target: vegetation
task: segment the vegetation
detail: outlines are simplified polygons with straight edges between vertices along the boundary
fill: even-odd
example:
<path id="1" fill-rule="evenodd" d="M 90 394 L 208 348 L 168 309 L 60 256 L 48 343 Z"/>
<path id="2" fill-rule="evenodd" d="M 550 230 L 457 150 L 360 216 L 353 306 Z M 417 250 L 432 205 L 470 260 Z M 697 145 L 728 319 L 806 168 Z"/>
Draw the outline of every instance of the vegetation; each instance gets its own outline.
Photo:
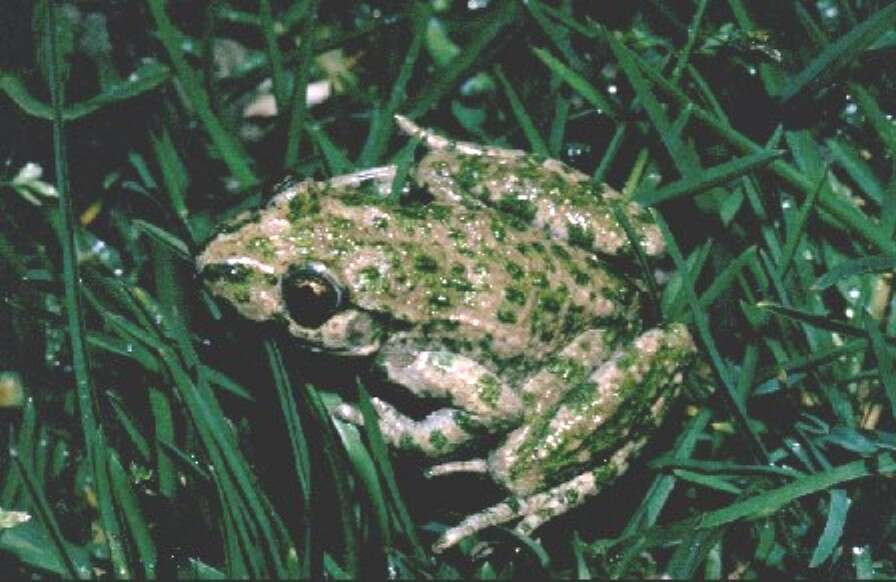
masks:
<path id="1" fill-rule="evenodd" d="M 71 577 L 190 577 L 505 576 L 538 572 L 553 576 L 896 576 L 896 458 L 896 331 L 892 289 L 896 255 L 896 2 L 885 0 L 694 0 L 611 3 L 567 0 L 440 0 L 341 2 L 262 0 L 96 2 L 7 0 L 0 23 L 0 157 L 0 424 L 0 571 Z M 655 310 L 664 320 L 688 322 L 712 368 L 712 390 L 696 391 L 624 477 L 584 507 L 525 538 L 495 528 L 441 556 L 427 549 L 440 530 L 502 493 L 475 478 L 423 479 L 423 462 L 388 454 L 376 429 L 360 431 L 330 419 L 326 405 L 337 398 L 360 401 L 367 415 L 375 381 L 358 386 L 355 367 L 301 352 L 286 338 L 221 312 L 193 273 L 192 257 L 221 221 L 257 204 L 282 174 L 321 178 L 392 161 L 406 171 L 415 151 L 393 129 L 396 112 L 457 138 L 522 148 L 566 161 L 654 209 L 671 250 L 669 261 L 642 266 L 665 274 Z"/>

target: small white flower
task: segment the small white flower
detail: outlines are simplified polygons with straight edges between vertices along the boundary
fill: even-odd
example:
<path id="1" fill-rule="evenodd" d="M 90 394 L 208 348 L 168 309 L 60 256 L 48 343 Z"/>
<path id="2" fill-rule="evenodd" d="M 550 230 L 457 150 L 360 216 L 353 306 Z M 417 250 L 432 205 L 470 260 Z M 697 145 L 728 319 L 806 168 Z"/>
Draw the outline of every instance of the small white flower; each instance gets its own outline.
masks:
<path id="1" fill-rule="evenodd" d="M 9 529 L 26 522 L 31 519 L 31 515 L 25 512 L 13 511 L 7 511 L 0 508 L 0 530 Z"/>
<path id="2" fill-rule="evenodd" d="M 55 187 L 51 184 L 42 180 L 43 170 L 41 166 L 33 162 L 29 162 L 23 166 L 9 184 L 27 201 L 36 206 L 40 206 L 42 203 L 39 197 L 48 198 L 58 198 L 58 193 Z"/>

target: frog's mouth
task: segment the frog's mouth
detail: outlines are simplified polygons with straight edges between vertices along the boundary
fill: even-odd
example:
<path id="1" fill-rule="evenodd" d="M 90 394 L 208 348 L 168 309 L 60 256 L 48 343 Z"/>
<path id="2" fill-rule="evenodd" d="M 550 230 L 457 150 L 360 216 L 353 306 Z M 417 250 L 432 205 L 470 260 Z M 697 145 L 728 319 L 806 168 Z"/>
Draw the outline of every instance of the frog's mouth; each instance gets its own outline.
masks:
<path id="1" fill-rule="evenodd" d="M 316 327 L 305 327 L 290 319 L 289 333 L 300 340 L 309 350 L 345 356 L 364 357 L 375 353 L 381 348 L 383 335 L 381 327 L 372 315 L 361 310 L 349 308 L 338 312 Z"/>

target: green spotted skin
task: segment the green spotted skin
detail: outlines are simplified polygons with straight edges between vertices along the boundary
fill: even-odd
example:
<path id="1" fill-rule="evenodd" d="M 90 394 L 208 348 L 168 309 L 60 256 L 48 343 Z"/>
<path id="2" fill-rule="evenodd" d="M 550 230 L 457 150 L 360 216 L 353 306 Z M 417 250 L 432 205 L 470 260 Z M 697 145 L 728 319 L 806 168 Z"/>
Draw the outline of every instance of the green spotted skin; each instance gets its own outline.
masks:
<path id="1" fill-rule="evenodd" d="M 481 204 L 467 205 L 438 200 L 425 204 L 387 204 L 375 193 L 323 183 L 305 182 L 278 194 L 255 220 L 219 234 L 206 248 L 198 260 L 210 289 L 251 320 L 283 320 L 294 335 L 320 350 L 328 350 L 327 337 L 294 323 L 281 298 L 280 279 L 291 265 L 320 264 L 345 289 L 348 300 L 347 310 L 355 310 L 377 328 L 376 341 L 387 339 L 393 330 L 402 330 L 409 342 L 441 347 L 488 362 L 495 370 L 530 368 L 561 348 L 583 330 L 596 327 L 633 329 L 637 324 L 638 288 L 609 270 L 595 254 L 564 241 L 547 238 L 542 230 L 530 228 L 515 215 Z M 348 338 L 339 338 L 339 351 L 352 352 Z M 356 338 L 363 344 L 371 340 L 367 331 Z"/>

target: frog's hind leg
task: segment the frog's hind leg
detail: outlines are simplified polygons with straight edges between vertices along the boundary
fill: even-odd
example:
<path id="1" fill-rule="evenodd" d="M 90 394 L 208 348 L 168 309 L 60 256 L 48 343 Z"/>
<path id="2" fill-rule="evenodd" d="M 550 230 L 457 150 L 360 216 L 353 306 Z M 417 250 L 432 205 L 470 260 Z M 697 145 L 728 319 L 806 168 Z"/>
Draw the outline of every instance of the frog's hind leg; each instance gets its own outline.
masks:
<path id="1" fill-rule="evenodd" d="M 471 428 L 474 424 L 465 412 L 449 408 L 436 410 L 421 420 L 416 420 L 403 414 L 394 407 L 378 398 L 373 397 L 371 401 L 379 419 L 379 428 L 385 442 L 391 447 L 418 452 L 430 457 L 437 457 L 450 454 L 471 440 L 477 433 Z M 353 405 L 343 404 L 335 408 L 334 413 L 338 418 L 356 425 L 364 426 L 363 414 Z"/>
<path id="2" fill-rule="evenodd" d="M 518 534 L 527 535 L 548 521 L 581 505 L 589 498 L 600 492 L 600 485 L 608 480 L 608 472 L 619 474 L 627 469 L 627 460 L 646 443 L 646 437 L 628 443 L 613 455 L 605 465 L 598 469 L 583 473 L 546 491 L 526 496 L 514 496 L 466 518 L 456 526 L 449 529 L 432 545 L 435 552 L 442 552 L 468 537 L 484 529 L 521 519 L 514 529 Z"/>

